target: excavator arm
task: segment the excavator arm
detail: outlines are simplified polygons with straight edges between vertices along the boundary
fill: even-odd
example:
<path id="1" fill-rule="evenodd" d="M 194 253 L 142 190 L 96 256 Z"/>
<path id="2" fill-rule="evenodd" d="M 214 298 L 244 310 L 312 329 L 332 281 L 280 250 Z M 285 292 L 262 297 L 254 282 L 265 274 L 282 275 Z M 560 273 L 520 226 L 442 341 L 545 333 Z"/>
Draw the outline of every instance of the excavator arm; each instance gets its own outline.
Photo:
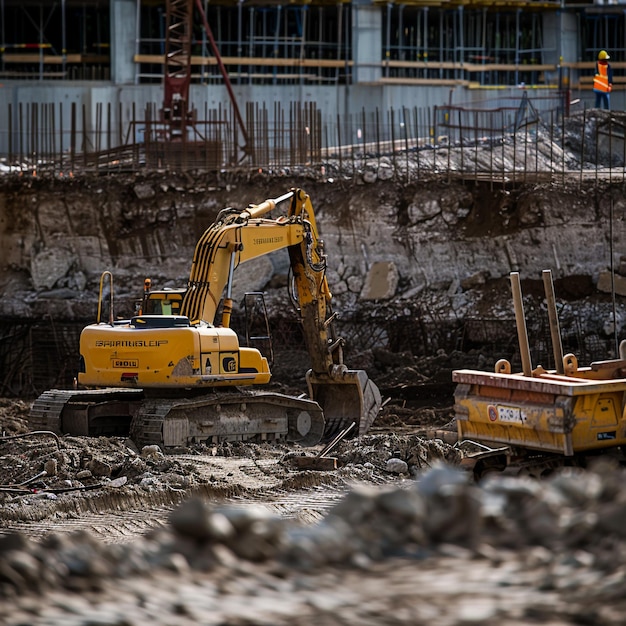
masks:
<path id="1" fill-rule="evenodd" d="M 288 249 L 293 280 L 293 291 L 296 298 L 306 346 L 311 362 L 311 368 L 307 375 L 309 396 L 321 404 L 331 435 L 355 423 L 353 435 L 365 433 L 378 413 L 381 403 L 379 390 L 363 370 L 349 370 L 343 362 L 343 339 L 335 337 L 333 322 L 334 318 L 330 305 L 332 297 L 326 277 L 326 259 L 323 242 L 320 238 L 310 197 L 302 189 L 294 189 L 278 198 L 269 199 L 258 205 L 251 205 L 244 210 L 224 209 L 212 226 L 207 229 L 198 242 L 194 254 L 187 291 L 181 305 L 181 315 L 188 317 L 193 323 L 202 320 L 210 324 L 216 324 L 216 314 L 223 295 L 222 326 L 229 327 L 232 308 L 232 284 L 234 271 L 242 263 L 284 248 Z M 290 202 L 287 213 L 275 219 L 268 218 L 268 214 L 286 200 Z"/>
<path id="2" fill-rule="evenodd" d="M 276 219 L 265 217 L 280 203 L 295 196 L 294 190 L 279 198 L 267 200 L 260 205 L 251 205 L 242 211 L 228 208 L 221 211 L 216 220 L 203 234 L 196 245 L 186 292 L 181 308 L 181 315 L 187 316 L 193 323 L 201 320 L 216 325 L 215 317 L 221 300 L 224 294 L 224 314 L 220 325 L 229 327 L 229 315 L 232 304 L 232 283 L 234 272 L 240 264 L 290 246 L 301 245 L 304 239 L 305 224 L 300 216 L 282 216 Z"/>

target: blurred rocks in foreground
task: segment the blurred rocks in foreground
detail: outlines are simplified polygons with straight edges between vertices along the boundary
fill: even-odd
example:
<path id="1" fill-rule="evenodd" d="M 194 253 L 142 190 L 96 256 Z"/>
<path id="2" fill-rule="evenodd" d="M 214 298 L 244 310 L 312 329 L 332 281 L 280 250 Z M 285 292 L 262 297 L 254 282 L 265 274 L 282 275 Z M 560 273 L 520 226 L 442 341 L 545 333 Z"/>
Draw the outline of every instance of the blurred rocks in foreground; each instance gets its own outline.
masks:
<path id="1" fill-rule="evenodd" d="M 30 592 L 40 593 L 53 588 L 83 591 L 102 589 L 108 579 L 153 575 L 159 571 L 182 572 L 238 567 L 244 562 L 271 563 L 292 572 L 308 572 L 331 565 L 366 570 L 375 563 L 394 558 L 424 561 L 451 554 L 498 562 L 504 552 L 516 551 L 526 559 L 539 559 L 545 567 L 541 586 L 559 586 L 560 572 L 593 572 L 596 580 L 610 575 L 610 593 L 626 592 L 626 541 L 622 538 L 626 519 L 626 473 L 613 463 L 600 462 L 589 470 L 565 469 L 542 481 L 497 475 L 475 485 L 463 471 L 440 463 L 419 475 L 416 481 L 405 480 L 401 487 L 354 489 L 318 524 L 304 525 L 272 515 L 261 507 L 215 506 L 198 499 L 189 499 L 171 513 L 169 526 L 128 544 L 104 544 L 87 533 L 51 534 L 38 543 L 17 533 L 0 537 L 0 595 L 7 598 Z M 569 584 L 577 585 L 575 575 Z"/>

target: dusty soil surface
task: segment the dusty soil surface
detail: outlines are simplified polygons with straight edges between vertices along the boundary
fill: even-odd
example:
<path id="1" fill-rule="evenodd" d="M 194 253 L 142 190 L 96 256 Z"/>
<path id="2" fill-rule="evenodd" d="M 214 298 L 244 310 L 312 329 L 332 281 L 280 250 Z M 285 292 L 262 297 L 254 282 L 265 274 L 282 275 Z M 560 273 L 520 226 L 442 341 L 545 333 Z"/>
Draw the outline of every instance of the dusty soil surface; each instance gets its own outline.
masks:
<path id="1" fill-rule="evenodd" d="M 622 541 L 626 496 L 623 471 L 609 464 L 584 473 L 563 472 L 542 483 L 520 478 L 497 477 L 476 486 L 458 466 L 459 452 L 441 440 L 424 438 L 427 430 L 449 428 L 450 407 L 409 408 L 396 398 L 389 402 L 370 435 L 344 442 L 334 451 L 340 467 L 332 472 L 299 471 L 289 463 L 292 456 L 313 452 L 286 445 L 224 444 L 165 456 L 155 449 L 137 450 L 128 439 L 108 438 L 55 437 L 27 434 L 28 402 L 0 399 L 0 465 L 3 484 L 0 493 L 0 623 L 25 625 L 256 624 L 279 625 L 360 624 L 498 625 L 521 624 L 623 624 L 626 542 Z"/>
<path id="2" fill-rule="evenodd" d="M 115 437 L 94 438 L 70 436 L 58 437 L 48 432 L 30 434 L 28 426 L 29 402 L 0 399 L 0 467 L 2 471 L 0 533 L 17 530 L 32 537 L 40 537 L 51 530 L 68 532 L 83 528 L 94 532 L 108 542 L 123 541 L 165 524 L 169 512 L 186 497 L 197 495 L 219 502 L 257 502 L 274 513 L 308 522 L 317 520 L 353 486 L 359 484 L 382 484 L 411 477 L 437 459 L 457 463 L 459 453 L 443 441 L 424 438 L 427 431 L 447 425 L 451 416 L 451 407 L 408 409 L 404 404 L 389 401 L 369 434 L 356 440 L 344 440 L 332 451 L 339 469 L 331 472 L 298 470 L 291 461 L 296 456 L 314 456 L 323 446 L 305 449 L 293 444 L 227 442 L 213 446 L 199 445 L 167 455 L 151 445 L 139 451 L 130 439 Z M 399 459 L 407 465 L 400 472 L 388 468 L 388 459 Z"/>

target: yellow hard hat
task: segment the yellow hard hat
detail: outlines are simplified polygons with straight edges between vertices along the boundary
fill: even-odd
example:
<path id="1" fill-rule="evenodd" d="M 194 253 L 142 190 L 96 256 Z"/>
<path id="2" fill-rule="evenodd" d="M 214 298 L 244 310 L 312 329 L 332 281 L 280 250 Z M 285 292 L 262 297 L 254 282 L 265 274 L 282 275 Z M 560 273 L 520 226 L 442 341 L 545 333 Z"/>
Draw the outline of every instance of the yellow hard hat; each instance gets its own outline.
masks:
<path id="1" fill-rule="evenodd" d="M 601 60 L 607 60 L 611 58 L 605 50 L 601 50 L 598 55 L 598 59 Z"/>

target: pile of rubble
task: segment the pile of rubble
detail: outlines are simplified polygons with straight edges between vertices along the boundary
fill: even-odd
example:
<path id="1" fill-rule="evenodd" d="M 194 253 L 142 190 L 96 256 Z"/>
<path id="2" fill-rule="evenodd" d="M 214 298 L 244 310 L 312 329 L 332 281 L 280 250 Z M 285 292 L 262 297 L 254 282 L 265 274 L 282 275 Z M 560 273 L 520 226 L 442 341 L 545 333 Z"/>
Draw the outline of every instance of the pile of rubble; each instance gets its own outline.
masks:
<path id="1" fill-rule="evenodd" d="M 380 423 L 372 434 L 356 439 L 340 441 L 332 451 L 336 470 L 330 473 L 310 471 L 294 462 L 294 457 L 312 457 L 321 452 L 321 446 L 311 449 L 280 442 L 224 442 L 217 444 L 197 444 L 165 454 L 156 446 L 146 446 L 139 450 L 130 439 L 122 437 L 97 437 L 59 436 L 47 431 L 32 433 L 28 430 L 29 404 L 0 398 L 0 507 L 0 533 L 6 533 L 22 524 L 36 524 L 28 530 L 31 536 L 40 532 L 40 523 L 71 519 L 94 513 L 105 515 L 112 511 L 123 512 L 154 507 L 174 507 L 187 497 L 200 494 L 222 501 L 237 496 L 255 500 L 268 499 L 268 490 L 291 492 L 314 487 L 331 489 L 334 500 L 356 483 L 377 484 L 410 478 L 439 460 L 458 464 L 461 455 L 451 445 L 440 440 L 429 440 L 418 430 L 419 414 L 424 415 L 424 425 L 448 419 L 450 408 L 440 409 L 403 410 L 390 401 L 380 418 Z M 392 430 L 389 423 L 400 424 Z"/>
<path id="2" fill-rule="evenodd" d="M 55 500 L 61 496 L 79 495 L 111 486 L 117 487 L 137 485 L 149 488 L 157 483 L 164 487 L 187 488 L 200 480 L 192 465 L 182 463 L 163 454 L 157 446 L 148 446 L 140 452 L 131 440 L 118 437 L 60 437 L 49 431 L 29 433 L 28 420 L 29 404 L 20 400 L 0 399 L 0 470 L 2 477 L 0 485 L 0 502 L 5 508 L 3 518 L 7 519 L 13 504 L 25 496 L 34 499 Z"/>
<path id="3" fill-rule="evenodd" d="M 101 544 L 88 534 L 50 535 L 39 543 L 15 534 L 0 538 L 0 592 L 4 598 L 0 615 L 10 623 L 11 608 L 6 599 L 60 588 L 83 592 L 106 591 L 111 580 L 156 577 L 162 572 L 178 575 L 179 585 L 191 571 L 210 578 L 212 572 L 218 572 L 225 587 L 235 579 L 238 593 L 244 584 L 251 600 L 268 591 L 267 564 L 271 564 L 272 593 L 281 586 L 290 587 L 289 579 L 329 572 L 358 570 L 364 579 L 377 568 L 377 563 L 395 563 L 402 569 L 413 563 L 420 569 L 451 555 L 467 560 L 465 576 L 481 562 L 497 569 L 508 559 L 514 559 L 520 572 L 526 567 L 541 573 L 530 584 L 536 592 L 570 597 L 571 603 L 552 603 L 550 617 L 574 618 L 577 611 L 585 611 L 581 623 L 617 624 L 612 603 L 621 602 L 626 590 L 626 543 L 622 538 L 626 512 L 625 472 L 611 464 L 599 464 L 590 471 L 564 470 L 544 482 L 520 478 L 494 477 L 476 486 L 459 470 L 441 463 L 400 488 L 353 490 L 318 524 L 304 526 L 270 515 L 260 507 L 215 507 L 200 499 L 190 499 L 172 512 L 169 527 L 128 545 Z M 257 581 L 243 562 L 262 566 Z M 356 602 L 354 587 L 337 608 Z M 504 584 L 520 585 L 507 578 L 511 572 L 503 568 Z M 133 624 L 140 623 L 129 619 L 97 623 Z M 256 620 L 235 623 L 272 623 L 258 614 Z M 233 574 L 224 576 L 225 571 L 237 572 L 246 571 L 245 581 Z M 379 623 L 411 623 L 400 618 Z M 157 623 L 175 623 L 162 616 Z M 324 623 L 349 623 L 341 620 Z M 142 598 L 132 600 L 139 606 Z"/>

